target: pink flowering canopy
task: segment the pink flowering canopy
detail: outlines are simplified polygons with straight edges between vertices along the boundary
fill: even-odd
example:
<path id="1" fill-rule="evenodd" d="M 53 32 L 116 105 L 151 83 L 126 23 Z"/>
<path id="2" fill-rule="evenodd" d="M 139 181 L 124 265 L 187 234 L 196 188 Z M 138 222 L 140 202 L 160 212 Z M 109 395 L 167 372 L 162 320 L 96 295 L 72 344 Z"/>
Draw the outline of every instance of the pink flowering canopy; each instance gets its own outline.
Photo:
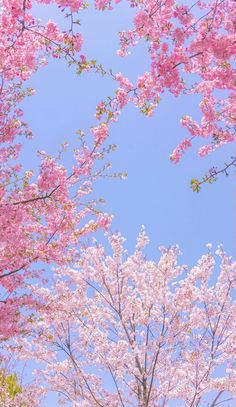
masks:
<path id="1" fill-rule="evenodd" d="M 92 196 L 95 181 L 103 175 L 109 165 L 100 163 L 114 147 L 107 145 L 112 124 L 118 120 L 124 107 L 132 102 L 146 117 L 153 115 L 166 91 L 179 98 L 183 95 L 198 95 L 200 102 L 197 117 L 191 117 L 187 112 L 180 122 L 190 135 L 179 143 L 169 158 L 176 164 L 198 137 L 203 141 L 198 153 L 202 157 L 227 144 L 235 141 L 236 117 L 236 76 L 235 65 L 236 43 L 236 11 L 235 0 L 197 1 L 193 3 L 170 0 L 149 0 L 129 1 L 134 13 L 133 27 L 119 33 L 120 48 L 117 52 L 120 57 L 126 57 L 138 43 L 145 41 L 149 57 L 148 69 L 132 81 L 120 72 L 113 72 L 82 53 L 86 39 L 81 36 L 78 15 L 89 6 L 80 0 L 1 0 L 0 17 L 0 290 L 0 317 L 1 366 L 7 365 L 14 338 L 18 357 L 44 363 L 44 371 L 35 375 L 35 382 L 12 395 L 5 382 L 0 385 L 0 401 L 7 407 L 37 406 L 48 390 L 52 390 L 75 406 L 167 406 L 172 400 L 179 400 L 187 406 L 198 406 L 205 403 L 213 407 L 235 398 L 235 302 L 233 292 L 235 288 L 235 264 L 220 248 L 221 268 L 216 282 L 212 283 L 211 276 L 214 266 L 214 257 L 209 253 L 203 256 L 196 267 L 187 272 L 177 265 L 177 249 L 163 249 L 160 261 L 156 263 L 144 259 L 142 250 L 148 240 L 144 232 L 140 234 L 134 254 L 128 258 L 123 248 L 123 239 L 119 234 L 109 237 L 114 255 L 108 256 L 102 245 L 96 244 L 81 251 L 82 239 L 101 229 L 108 229 L 112 217 L 101 211 Z M 93 72 L 111 77 L 115 84 L 115 93 L 97 104 L 95 112 L 96 124 L 91 126 L 89 135 L 79 131 L 80 140 L 69 168 L 62 164 L 60 158 L 64 150 L 53 156 L 39 150 L 40 165 L 33 170 L 26 169 L 20 155 L 24 147 L 24 137 L 31 138 L 33 134 L 24 119 L 21 103 L 25 98 L 33 96 L 35 90 L 29 85 L 32 75 L 47 64 L 51 57 L 65 60 L 76 69 L 77 74 Z M 64 32 L 52 18 L 44 24 L 36 17 L 33 6 L 37 4 L 56 4 L 70 23 Z M 199 191 L 201 183 L 214 181 L 217 175 L 236 165 L 236 157 L 219 170 L 213 169 L 201 180 L 192 180 L 193 190 Z M 51 289 L 43 272 L 45 267 L 57 266 L 55 281 Z M 118 5 L 106 0 L 97 0 L 94 5 L 97 10 L 111 10 Z M 1 390 L 5 393 L 2 401 Z"/>
<path id="2" fill-rule="evenodd" d="M 0 272 L 1 300 L 0 305 L 2 317 L 0 323 L 0 339 L 6 339 L 16 334 L 21 328 L 18 323 L 21 308 L 31 302 L 29 291 L 25 286 L 25 280 L 32 277 L 39 278 L 42 274 L 36 264 L 64 264 L 76 257 L 76 250 L 79 239 L 100 228 L 107 228 L 111 217 L 95 208 L 96 202 L 86 203 L 86 197 L 92 192 L 94 180 L 106 169 L 106 165 L 94 167 L 95 162 L 103 158 L 106 148 L 102 145 L 108 135 L 108 130 L 105 124 L 93 129 L 91 140 L 85 139 L 85 135 L 80 131 L 80 142 L 74 153 L 74 161 L 69 169 L 61 164 L 59 157 L 53 157 L 42 151 L 38 152 L 41 162 L 39 169 L 24 171 L 20 159 L 23 136 L 32 137 L 31 131 L 23 120 L 23 112 L 18 105 L 24 98 L 34 93 L 33 88 L 26 88 L 24 84 L 36 70 L 45 65 L 50 56 L 58 57 L 61 49 L 73 58 L 75 53 L 81 49 L 82 39 L 79 34 L 61 32 L 54 21 L 50 21 L 44 26 L 31 14 L 32 2 L 27 0 L 21 1 L 2 1 L 0 13 L 1 28 L 0 43 L 0 67 L 1 83 L 0 104 L 1 108 L 0 129 L 0 231 L 1 241 Z M 58 7 L 70 6 L 73 12 L 78 10 L 81 5 L 78 1 L 58 1 Z M 25 296 L 16 294 L 18 288 L 25 291 Z"/>
<path id="3" fill-rule="evenodd" d="M 212 1 L 180 2 L 172 0 L 158 1 L 143 0 L 136 2 L 130 0 L 130 6 L 137 10 L 132 29 L 119 32 L 120 44 L 120 49 L 117 54 L 123 57 L 127 56 L 136 45 L 145 39 L 150 58 L 150 68 L 148 72 L 141 73 L 134 84 L 121 74 L 114 76 L 119 85 L 115 97 L 110 103 L 111 108 L 116 110 L 116 115 L 129 102 L 133 102 L 146 116 L 151 116 L 160 102 L 163 92 L 168 91 L 178 98 L 183 94 L 195 94 L 200 96 L 201 100 L 199 105 L 201 116 L 200 121 L 186 114 L 181 121 L 184 128 L 188 130 L 189 136 L 180 143 L 169 157 L 176 164 L 185 152 L 190 148 L 195 138 L 202 138 L 204 143 L 198 153 L 202 157 L 230 142 L 235 142 L 235 126 L 236 122 L 235 101 L 236 78 L 235 65 L 236 46 L 235 39 L 236 32 L 235 21 L 236 16 L 235 1 Z M 110 1 L 95 2 L 97 9 L 112 9 Z M 107 111 L 106 105 L 100 105 L 100 111 Z"/>
<path id="4" fill-rule="evenodd" d="M 207 251 L 193 268 L 178 265 L 177 258 L 180 253 L 178 247 L 160 248 L 161 256 L 158 262 L 146 260 L 143 249 L 148 243 L 148 238 L 143 229 L 138 238 L 134 253 L 129 256 L 124 248 L 124 239 L 120 234 L 112 235 L 109 239 L 113 254 L 107 255 L 103 246 L 97 243 L 91 247 L 85 248 L 74 268 L 59 268 L 55 275 L 55 284 L 53 290 L 38 286 L 33 291 L 39 302 L 36 313 L 33 310 L 26 327 L 30 337 L 16 340 L 21 359 L 26 359 L 30 357 L 40 363 L 41 369 L 35 372 L 39 387 L 43 384 L 45 389 L 52 390 L 57 393 L 61 401 L 68 401 L 74 406 L 169 406 L 171 401 L 177 400 L 182 406 L 224 405 L 224 401 L 236 400 L 235 340 L 236 330 L 235 313 L 236 307 L 234 291 L 236 286 L 236 263 L 226 255 L 220 246 L 217 253 L 220 259 L 219 271 L 209 245 Z M 212 283 L 212 275 L 215 270 L 217 274 Z"/>
<path id="5" fill-rule="evenodd" d="M 78 73 L 91 70 L 110 75 L 118 86 L 114 96 L 98 104 L 96 117 L 107 123 L 117 120 L 123 107 L 132 101 L 144 115 L 151 116 L 160 102 L 163 92 L 168 91 L 179 98 L 182 94 L 198 94 L 202 100 L 199 105 L 201 116 L 198 121 L 187 113 L 180 122 L 189 131 L 189 137 L 180 142 L 169 158 L 176 164 L 186 150 L 190 148 L 195 138 L 202 138 L 204 143 L 199 150 L 199 155 L 203 157 L 216 149 L 235 140 L 235 124 L 236 120 L 235 103 L 235 0 L 196 1 L 192 4 L 172 1 L 131 1 L 130 5 L 135 12 L 133 27 L 119 33 L 120 43 L 119 56 L 124 57 L 130 53 L 133 47 L 145 39 L 150 59 L 150 69 L 140 74 L 134 84 L 121 73 L 114 73 L 106 70 L 94 60 L 89 60 L 86 56 L 77 54 L 86 40 L 78 31 L 78 13 L 89 5 L 78 0 L 52 1 L 8 0 L 2 1 L 1 24 L 1 44 L 2 110 L 5 117 L 2 124 L 3 141 L 12 141 L 16 134 L 30 134 L 30 130 L 20 119 L 21 113 L 16 104 L 27 94 L 32 95 L 33 89 L 21 90 L 22 81 L 29 79 L 32 73 L 46 62 L 47 57 L 51 55 L 56 58 L 63 57 L 71 64 L 75 65 Z M 57 4 L 71 22 L 69 29 L 62 32 L 54 21 L 49 20 L 44 27 L 40 20 L 33 15 L 32 9 L 33 3 Z M 111 9 L 116 6 L 109 1 L 95 1 L 95 7 L 99 10 Z M 211 182 L 219 172 L 214 170 L 202 182 Z M 17 155 L 20 147 L 16 144 L 10 155 Z M 9 156 L 8 149 L 4 148 L 1 150 L 3 157 Z M 201 183 L 194 182 L 193 189 L 198 190 Z M 227 165 L 235 166 L 235 158 Z M 220 172 L 228 169 L 226 165 Z"/>

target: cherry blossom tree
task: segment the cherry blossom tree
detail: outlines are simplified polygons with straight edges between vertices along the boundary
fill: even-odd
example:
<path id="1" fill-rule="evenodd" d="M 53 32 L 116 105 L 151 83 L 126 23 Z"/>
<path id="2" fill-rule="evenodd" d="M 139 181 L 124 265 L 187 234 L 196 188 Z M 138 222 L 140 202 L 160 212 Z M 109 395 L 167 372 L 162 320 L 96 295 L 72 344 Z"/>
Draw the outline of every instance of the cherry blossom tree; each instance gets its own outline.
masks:
<path id="1" fill-rule="evenodd" d="M 144 247 L 149 241 L 143 229 L 137 240 L 137 244 L 133 255 L 129 256 L 124 248 L 124 240 L 119 233 L 108 238 L 112 248 L 112 255 L 107 255 L 103 246 L 98 244 L 84 249 L 75 267 L 58 269 L 55 278 L 55 286 L 53 290 L 41 287 L 35 287 L 34 292 L 41 304 L 36 312 L 31 314 L 26 328 L 32 337 L 18 339 L 17 344 L 22 358 L 33 358 L 45 366 L 45 370 L 39 372 L 38 380 L 42 380 L 43 386 L 58 393 L 60 401 L 68 401 L 74 406 L 169 406 L 174 400 L 182 406 L 202 406 L 231 405 L 229 400 L 236 400 L 235 373 L 235 350 L 236 328 L 235 309 L 236 263 L 226 255 L 220 246 L 217 252 L 221 261 L 218 277 L 214 278 L 215 260 L 208 244 L 208 250 L 193 268 L 177 265 L 178 248 L 161 248 L 161 259 L 156 262 L 147 260 L 144 254 Z"/>
<path id="2" fill-rule="evenodd" d="M 79 239 L 101 227 L 107 228 L 111 218 L 94 207 L 96 203 L 85 199 L 92 192 L 94 180 L 105 170 L 105 166 L 97 166 L 95 171 L 94 165 L 97 160 L 103 158 L 106 148 L 102 145 L 108 135 L 108 124 L 101 124 L 93 128 L 89 139 L 80 131 L 80 141 L 74 155 L 74 161 L 69 169 L 63 166 L 58 157 L 49 156 L 45 151 L 38 152 L 42 164 L 34 171 L 25 169 L 20 160 L 20 152 L 22 148 L 22 136 L 31 137 L 32 135 L 27 125 L 23 120 L 23 114 L 19 103 L 26 97 L 34 93 L 33 88 L 26 88 L 24 84 L 36 70 L 45 65 L 49 56 L 59 57 L 61 53 L 73 59 L 75 54 L 81 49 L 82 38 L 71 29 L 66 33 L 62 33 L 54 22 L 50 21 L 44 26 L 31 14 L 32 2 L 28 0 L 18 0 L 14 1 L 2 0 L 0 15 L 1 28 L 0 41 L 0 73 L 1 79 L 0 102 L 1 109 L 0 128 L 0 236 L 1 242 L 0 251 L 0 282 L 1 292 L 0 311 L 2 316 L 0 323 L 0 339 L 7 339 L 23 328 L 18 323 L 21 309 L 31 301 L 29 293 L 25 286 L 25 281 L 31 277 L 40 278 L 42 274 L 36 264 L 64 264 L 74 258 Z M 71 14 L 82 6 L 78 0 L 72 1 L 58 1 L 58 6 L 70 6 Z M 19 287 L 21 292 L 19 296 L 16 292 Z"/>
<path id="3" fill-rule="evenodd" d="M 103 102 L 98 106 L 99 116 L 106 111 L 108 105 L 118 113 L 127 103 L 132 102 L 139 108 L 142 113 L 148 116 L 152 115 L 157 107 L 164 92 L 168 91 L 176 97 L 183 95 L 199 95 L 201 99 L 199 106 L 201 116 L 199 120 L 190 116 L 187 111 L 181 121 L 182 125 L 189 133 L 189 137 L 184 139 L 174 150 L 169 158 L 175 163 L 179 162 L 185 151 L 189 149 L 196 138 L 202 138 L 204 142 L 197 154 L 203 157 L 226 144 L 235 141 L 236 116 L 235 111 L 235 57 L 236 53 L 235 42 L 236 28 L 235 23 L 236 15 L 235 0 L 180 2 L 172 0 L 160 1 L 145 0 L 137 1 L 132 0 L 129 5 L 136 10 L 133 28 L 119 33 L 120 41 L 120 49 L 117 54 L 124 58 L 130 53 L 130 49 L 145 39 L 150 58 L 150 69 L 139 76 L 134 84 L 121 74 L 116 76 L 119 86 L 115 97 L 107 103 Z M 198 192 L 203 182 L 213 182 L 220 173 L 227 173 L 228 167 L 235 167 L 235 157 L 231 157 L 230 161 L 220 170 L 214 167 L 200 180 L 194 179 L 191 187 Z M 112 7 L 110 0 L 95 1 L 97 8 L 101 10 Z"/>

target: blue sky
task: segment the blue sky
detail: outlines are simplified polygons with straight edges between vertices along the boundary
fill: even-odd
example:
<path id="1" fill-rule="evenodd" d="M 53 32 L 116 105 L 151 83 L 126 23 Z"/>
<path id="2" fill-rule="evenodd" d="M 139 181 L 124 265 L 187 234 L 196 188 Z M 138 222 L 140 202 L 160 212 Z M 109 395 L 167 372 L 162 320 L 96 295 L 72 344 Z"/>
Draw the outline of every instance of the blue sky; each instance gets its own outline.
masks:
<path id="1" fill-rule="evenodd" d="M 190 178 L 199 178 L 213 165 L 221 165 L 235 154 L 235 144 L 228 145 L 206 158 L 198 158 L 197 150 L 201 143 L 196 144 L 186 155 L 178 165 L 173 165 L 168 158 L 173 149 L 187 134 L 178 122 L 185 113 L 199 118 L 198 98 L 187 96 L 177 99 L 170 95 L 164 94 L 155 115 L 151 118 L 143 117 L 134 106 L 127 106 L 122 113 L 119 121 L 111 127 L 109 143 L 117 143 L 117 151 L 109 157 L 115 172 L 127 171 L 129 177 L 124 181 L 106 178 L 96 182 L 94 197 L 104 197 L 107 203 L 102 208 L 114 216 L 111 230 L 121 232 L 127 239 L 127 248 L 132 252 L 141 224 L 145 225 L 147 233 L 151 240 L 147 253 L 149 258 L 156 259 L 158 255 L 157 246 L 179 244 L 183 255 L 181 260 L 192 266 L 204 251 L 206 243 L 212 242 L 214 248 L 222 242 L 228 254 L 235 255 L 235 177 L 233 173 L 229 177 L 221 176 L 215 184 L 204 186 L 199 194 L 193 192 L 190 188 Z M 35 168 L 35 154 L 38 148 L 55 154 L 66 139 L 72 146 L 76 145 L 76 129 L 88 131 L 90 125 L 97 123 L 94 118 L 95 106 L 99 101 L 113 92 L 114 86 L 109 78 L 93 74 L 84 74 L 80 77 L 75 75 L 74 68 L 68 69 L 64 61 L 54 60 L 46 67 L 40 70 L 31 78 L 29 85 L 37 89 L 36 95 L 24 102 L 25 117 L 34 133 L 34 140 L 26 143 L 23 157 L 26 168 Z M 85 45 L 82 53 L 87 54 L 115 72 L 121 71 L 133 80 L 149 68 L 149 60 L 144 43 L 133 50 L 132 55 L 124 59 L 117 57 L 118 39 L 117 32 L 131 26 L 132 12 L 126 4 L 119 4 L 114 12 L 99 12 L 84 10 L 81 19 L 81 30 L 85 39 Z M 45 20 L 54 18 L 64 25 L 60 14 L 55 7 L 39 6 L 34 11 Z M 65 161 L 70 165 L 70 155 Z M 98 239 L 103 238 L 98 233 Z M 51 399 L 50 406 L 54 405 Z"/>

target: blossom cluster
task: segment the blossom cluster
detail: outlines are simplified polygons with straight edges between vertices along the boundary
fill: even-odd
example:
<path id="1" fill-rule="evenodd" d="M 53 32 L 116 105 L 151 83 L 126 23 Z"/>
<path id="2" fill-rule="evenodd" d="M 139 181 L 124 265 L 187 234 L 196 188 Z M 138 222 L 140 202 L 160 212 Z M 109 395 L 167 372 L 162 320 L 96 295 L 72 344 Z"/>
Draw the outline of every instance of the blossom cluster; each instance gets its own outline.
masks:
<path id="1" fill-rule="evenodd" d="M 16 342 L 16 353 L 20 348 L 20 356 L 23 360 L 32 358 L 45 367 L 35 372 L 37 380 L 44 387 L 57 392 L 61 401 L 68 399 L 75 406 L 94 406 L 94 404 L 110 406 L 159 405 L 167 406 L 172 402 L 181 402 L 181 406 L 213 405 L 215 399 L 221 402 L 235 400 L 236 394 L 235 378 L 236 366 L 235 351 L 236 305 L 234 296 L 235 284 L 236 263 L 226 255 L 221 247 L 216 251 L 222 262 L 215 284 L 210 283 L 215 267 L 215 259 L 211 251 L 211 245 L 207 245 L 208 250 L 190 270 L 186 265 L 179 266 L 177 258 L 180 254 L 178 247 L 161 248 L 161 258 L 156 262 L 147 260 L 144 253 L 145 246 L 150 242 L 143 229 L 138 237 L 135 251 L 129 257 L 124 247 L 125 240 L 120 234 L 110 235 L 109 240 L 113 254 L 107 255 L 104 247 L 97 243 L 83 250 L 80 258 L 73 268 L 67 267 L 56 269 L 54 289 L 38 287 L 32 288 L 38 301 L 37 311 L 32 313 L 26 327 L 29 333 L 28 338 L 18 338 Z"/>

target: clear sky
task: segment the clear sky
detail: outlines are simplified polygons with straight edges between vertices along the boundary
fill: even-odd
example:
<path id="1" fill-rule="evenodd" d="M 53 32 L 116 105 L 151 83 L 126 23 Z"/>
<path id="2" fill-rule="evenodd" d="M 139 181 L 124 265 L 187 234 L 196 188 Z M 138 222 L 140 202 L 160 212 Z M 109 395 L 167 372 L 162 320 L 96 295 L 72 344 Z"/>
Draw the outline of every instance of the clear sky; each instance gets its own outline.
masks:
<path id="1" fill-rule="evenodd" d="M 147 254 L 149 258 L 156 259 L 158 255 L 157 246 L 179 244 L 183 255 L 182 260 L 192 266 L 204 251 L 206 243 L 212 242 L 214 247 L 222 242 L 228 254 L 235 255 L 235 176 L 232 172 L 230 177 L 221 176 L 214 185 L 205 185 L 197 195 L 190 188 L 190 178 L 199 178 L 213 165 L 221 166 L 235 154 L 235 144 L 228 145 L 206 158 L 198 158 L 197 153 L 198 142 L 183 158 L 180 164 L 175 165 L 170 162 L 169 155 L 176 146 L 187 134 L 178 122 L 185 113 L 199 118 L 198 98 L 186 96 L 177 99 L 165 93 L 153 118 L 143 117 L 133 105 L 125 108 L 118 122 L 112 125 L 109 143 L 115 143 L 118 147 L 116 152 L 110 156 L 114 172 L 127 171 L 128 175 L 127 180 L 102 179 L 96 183 L 94 196 L 106 198 L 106 205 L 102 208 L 114 216 L 111 230 L 121 232 L 127 239 L 127 248 L 132 252 L 140 226 L 144 224 L 151 241 Z M 34 135 L 33 141 L 25 143 L 24 160 L 28 169 L 35 167 L 35 153 L 39 148 L 51 153 L 56 153 L 62 143 L 66 140 L 74 146 L 76 142 L 76 129 L 88 130 L 89 126 L 96 123 L 94 116 L 96 103 L 113 92 L 114 86 L 110 79 L 93 74 L 84 74 L 80 77 L 75 75 L 74 68 L 68 69 L 64 61 L 53 60 L 47 67 L 38 71 L 31 79 L 29 85 L 37 89 L 36 95 L 24 102 L 25 118 L 30 125 Z M 81 31 L 84 35 L 85 45 L 81 52 L 95 59 L 107 68 L 112 67 L 114 72 L 122 72 L 134 80 L 137 76 L 148 69 L 149 61 L 145 43 L 132 50 L 132 55 L 124 59 L 117 57 L 118 39 L 117 32 L 131 26 L 132 12 L 127 5 L 122 3 L 112 12 L 98 12 L 85 10 L 81 17 Z M 62 22 L 60 15 L 55 7 L 41 6 L 34 9 L 45 20 L 54 18 Z M 50 407 L 55 405 L 51 398 Z"/>

